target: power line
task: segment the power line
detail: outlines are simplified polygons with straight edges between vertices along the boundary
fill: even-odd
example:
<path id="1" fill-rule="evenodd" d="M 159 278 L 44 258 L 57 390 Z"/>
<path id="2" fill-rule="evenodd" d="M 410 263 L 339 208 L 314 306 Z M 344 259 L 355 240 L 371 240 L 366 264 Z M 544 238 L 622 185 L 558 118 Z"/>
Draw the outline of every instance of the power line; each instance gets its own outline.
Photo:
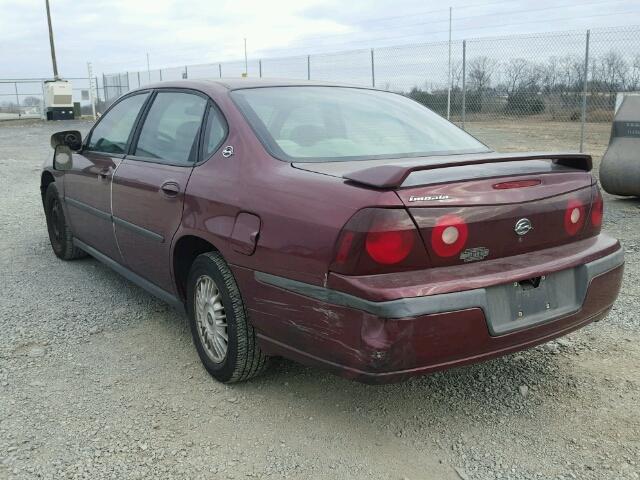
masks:
<path id="1" fill-rule="evenodd" d="M 425 35 L 433 35 L 439 33 L 446 33 L 448 29 L 439 30 L 399 36 L 386 37 L 371 39 L 372 38 L 348 41 L 350 44 L 384 40 L 401 39 Z M 538 9 L 534 9 L 505 12 L 500 13 L 507 15 L 511 14 L 536 12 L 568 7 L 565 5 L 549 7 Z M 396 28 L 407 28 L 430 25 L 448 22 L 448 19 L 434 21 L 422 22 L 399 26 Z M 350 35 L 348 34 L 332 34 L 309 39 L 305 43 L 317 41 L 321 41 L 324 47 L 328 44 L 323 39 Z M 599 0 L 594 2 L 575 5 L 576 7 L 589 6 L 595 6 L 601 4 L 605 4 L 618 3 L 625 0 L 615 0 L 612 2 L 609 0 Z M 495 16 L 495 13 L 487 13 L 487 14 L 467 16 L 463 17 L 454 17 L 454 21 L 469 20 L 489 16 Z M 503 25 L 494 26 L 487 26 L 454 28 L 454 32 L 475 29 L 496 28 Z M 513 25 L 520 25 L 530 23 L 538 23 L 542 21 L 556 20 L 554 19 L 545 19 L 543 20 L 534 20 L 523 22 L 514 23 Z M 282 51 L 291 51 L 290 47 L 280 49 L 267 49 L 262 51 L 272 53 Z M 352 34 L 366 34 L 379 29 L 373 29 L 365 32 L 359 32 Z M 605 15 L 614 15 L 631 12 L 613 12 Z M 305 48 L 305 44 L 294 49 L 295 50 L 301 50 Z M 329 45 L 336 45 L 336 42 L 329 42 Z M 591 16 L 582 16 L 579 18 L 588 18 Z M 557 20 L 567 19 L 561 18 Z"/>
<path id="2" fill-rule="evenodd" d="M 375 23 L 401 18 L 413 18 L 419 15 L 423 15 L 433 13 L 448 12 L 448 8 L 442 8 L 431 10 L 414 12 L 410 14 L 406 14 L 393 16 L 375 17 L 371 17 L 362 21 L 358 22 L 358 24 Z M 461 9 L 479 7 L 484 7 L 507 3 L 514 4 L 513 0 L 500 0 L 492 2 L 481 2 L 451 6 L 455 9 Z"/>
<path id="3" fill-rule="evenodd" d="M 534 9 L 514 10 L 498 13 L 502 15 L 523 14 L 558 9 L 600 5 L 605 4 L 619 3 L 625 0 L 598 0 L 590 2 L 584 2 L 579 5 L 564 4 Z M 323 46 L 327 45 L 326 39 L 331 38 L 346 37 L 356 35 L 367 35 L 368 33 L 388 29 L 389 27 L 368 29 L 365 31 L 324 35 L 307 39 L 305 43 L 321 41 Z M 355 39 L 348 42 L 354 44 L 384 40 L 401 39 L 447 32 L 448 29 L 399 36 L 361 39 Z M 270 54 L 280 52 L 301 52 L 298 54 L 308 54 L 306 44 L 295 48 L 287 47 L 261 50 Z M 375 19 L 372 21 L 388 21 L 389 19 L 415 17 L 422 14 L 449 11 L 440 9 L 426 11 Z M 403 29 L 444 23 L 450 21 L 447 19 L 428 21 L 395 26 L 394 28 Z M 513 0 L 501 0 L 489 3 L 472 3 L 461 5 L 454 8 L 472 8 L 478 6 L 488 6 L 506 3 L 512 4 Z M 453 18 L 457 21 L 468 20 L 497 15 L 496 11 L 488 13 Z M 172 51 L 176 52 L 193 52 L 193 47 L 186 47 Z M 130 64 L 138 64 L 140 60 L 132 60 L 121 61 Z M 453 31 L 469 30 L 467 28 L 457 28 Z M 117 65 L 118 61 L 113 62 L 106 62 L 106 64 Z M 338 45 L 338 42 L 330 42 L 328 45 Z M 478 29 L 491 27 L 473 27 Z"/>
<path id="4" fill-rule="evenodd" d="M 498 15 L 502 16 L 516 14 L 524 14 L 558 9 L 563 8 L 582 8 L 585 6 L 593 6 L 603 4 L 610 5 L 614 3 L 626 2 L 626 0 L 597 0 L 594 2 L 583 2 L 579 5 L 572 3 L 533 9 L 515 10 L 483 13 L 485 14 L 470 15 L 459 17 L 455 17 L 455 21 L 475 19 L 485 17 L 490 17 Z M 344 37 L 352 35 L 365 34 L 374 31 L 387 30 L 389 26 L 367 29 L 366 31 L 339 33 L 322 35 L 322 39 L 331 38 Z M 412 23 L 394 26 L 394 28 L 406 28 L 444 23 L 449 21 L 448 17 L 438 20 L 430 20 L 426 22 L 422 22 Z M 394 18 L 414 18 L 419 15 L 423 15 L 420 12 L 412 15 L 398 16 Z M 444 10 L 435 10 L 431 12 L 444 12 Z M 503 2 L 495 2 L 498 3 L 505 3 Z"/>
<path id="5" fill-rule="evenodd" d="M 481 30 L 489 28 L 497 28 L 526 25 L 537 23 L 546 23 L 550 21 L 567 20 L 575 19 L 574 15 L 569 17 L 564 17 L 548 18 L 537 20 L 532 20 L 494 25 L 475 26 L 458 28 L 454 28 L 454 32 L 474 30 Z M 448 28 L 443 30 L 439 30 L 427 32 L 422 32 L 414 34 L 388 37 L 381 37 L 358 40 L 351 41 L 345 50 L 352 48 L 352 46 L 365 43 L 370 46 L 374 42 L 393 40 L 402 40 L 419 36 L 432 35 L 448 32 Z M 630 10 L 626 11 L 614 12 L 589 15 L 581 15 L 580 19 L 621 15 L 625 14 L 639 14 L 640 10 Z M 262 52 L 277 52 L 284 51 L 291 52 L 291 49 L 267 49 Z M 295 49 L 292 51 L 306 51 L 304 46 Z M 329 45 L 337 45 L 335 42 Z"/>

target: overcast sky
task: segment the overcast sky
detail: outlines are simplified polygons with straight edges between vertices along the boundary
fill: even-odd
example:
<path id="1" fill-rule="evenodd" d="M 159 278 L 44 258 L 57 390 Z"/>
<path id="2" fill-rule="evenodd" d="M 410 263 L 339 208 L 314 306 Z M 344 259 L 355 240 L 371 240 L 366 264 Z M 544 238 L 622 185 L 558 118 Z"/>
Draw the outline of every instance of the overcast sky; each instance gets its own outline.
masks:
<path id="1" fill-rule="evenodd" d="M 640 0 L 486 0 L 452 0 L 448 2 L 427 2 L 423 0 L 363 1 L 325 0 L 202 0 L 187 1 L 165 0 L 50 0 L 60 75 L 68 77 L 86 75 L 86 61 L 93 61 L 95 74 L 146 69 L 146 52 L 150 55 L 151 68 L 242 59 L 244 55 L 243 38 L 247 37 L 249 58 L 263 58 L 445 40 L 448 36 L 448 6 L 453 6 L 453 38 L 458 39 L 534 32 L 576 30 L 640 24 Z M 44 0 L 0 0 L 0 78 L 51 77 L 51 67 Z"/>

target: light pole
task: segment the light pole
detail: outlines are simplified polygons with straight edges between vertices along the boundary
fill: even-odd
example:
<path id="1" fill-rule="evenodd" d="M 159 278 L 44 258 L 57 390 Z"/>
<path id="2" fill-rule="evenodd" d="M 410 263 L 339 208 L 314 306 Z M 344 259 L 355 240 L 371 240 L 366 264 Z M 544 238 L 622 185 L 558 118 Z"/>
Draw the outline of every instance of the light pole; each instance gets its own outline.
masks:
<path id="1" fill-rule="evenodd" d="M 54 77 L 55 81 L 59 79 L 55 50 L 50 11 L 49 0 L 45 0 L 48 25 L 49 38 L 50 42 L 50 47 L 53 69 Z"/>

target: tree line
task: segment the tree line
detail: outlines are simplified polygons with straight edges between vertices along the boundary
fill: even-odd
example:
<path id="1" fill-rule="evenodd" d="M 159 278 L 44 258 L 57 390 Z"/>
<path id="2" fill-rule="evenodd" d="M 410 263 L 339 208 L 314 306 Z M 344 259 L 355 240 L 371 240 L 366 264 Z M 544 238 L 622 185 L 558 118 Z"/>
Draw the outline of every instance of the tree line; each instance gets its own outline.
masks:
<path id="1" fill-rule="evenodd" d="M 509 114 L 540 114 L 551 104 L 570 109 L 579 106 L 584 88 L 585 59 L 572 55 L 552 57 L 541 63 L 522 58 L 513 58 L 503 62 L 487 56 L 474 57 L 466 64 L 466 112 L 499 111 Z M 615 101 L 615 93 L 640 90 L 640 52 L 630 59 L 615 51 L 610 51 L 602 55 L 593 57 L 589 60 L 587 75 L 587 94 L 592 108 L 612 108 Z M 407 95 L 441 113 L 446 110 L 447 89 L 431 89 L 415 87 Z M 463 67 L 461 61 L 452 63 L 452 111 L 460 111 L 462 107 Z"/>

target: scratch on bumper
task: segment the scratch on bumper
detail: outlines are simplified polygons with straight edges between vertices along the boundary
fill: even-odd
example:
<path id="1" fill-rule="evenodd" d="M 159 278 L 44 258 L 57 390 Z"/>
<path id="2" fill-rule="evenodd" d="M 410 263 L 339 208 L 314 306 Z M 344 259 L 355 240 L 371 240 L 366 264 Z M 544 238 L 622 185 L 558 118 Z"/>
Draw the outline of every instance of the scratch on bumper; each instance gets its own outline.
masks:
<path id="1" fill-rule="evenodd" d="M 493 322 L 491 317 L 502 313 L 492 305 L 492 289 L 504 287 L 502 286 L 481 288 L 450 293 L 377 302 L 364 299 L 346 293 L 261 272 L 255 272 L 255 278 L 260 282 L 280 288 L 327 303 L 361 310 L 382 318 L 393 319 L 406 318 L 473 308 L 480 308 L 484 311 L 491 333 L 495 335 L 542 323 L 577 311 L 583 303 L 588 286 L 593 278 L 620 266 L 624 263 L 624 251 L 620 249 L 613 253 L 575 268 L 577 280 L 576 303 L 550 313 L 546 316 L 541 316 L 534 322 L 511 322 L 507 328 L 498 327 L 502 322 Z"/>

